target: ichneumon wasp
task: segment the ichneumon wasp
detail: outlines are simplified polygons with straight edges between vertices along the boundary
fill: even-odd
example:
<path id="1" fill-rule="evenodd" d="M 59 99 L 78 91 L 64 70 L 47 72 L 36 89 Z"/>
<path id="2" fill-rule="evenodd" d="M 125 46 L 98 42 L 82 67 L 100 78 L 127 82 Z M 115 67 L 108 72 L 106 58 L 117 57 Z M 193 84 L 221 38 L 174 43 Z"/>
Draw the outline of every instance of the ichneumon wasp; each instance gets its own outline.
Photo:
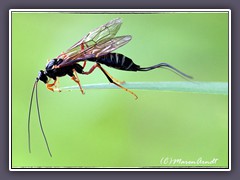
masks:
<path id="1" fill-rule="evenodd" d="M 101 65 L 102 64 L 116 69 L 128 71 L 149 71 L 158 68 L 167 68 L 184 77 L 189 78 L 193 78 L 170 65 L 166 63 L 162 63 L 148 67 L 141 67 L 133 62 L 130 58 L 118 53 L 111 53 L 115 50 L 129 42 L 131 39 L 131 35 L 119 36 L 115 37 L 122 24 L 122 20 L 119 18 L 112 20 L 105 24 L 97 28 L 90 32 L 79 41 L 55 58 L 49 61 L 46 66 L 45 70 L 40 70 L 33 87 L 30 102 L 29 112 L 28 119 L 28 136 L 29 152 L 31 152 L 30 137 L 30 120 L 32 103 L 33 95 L 36 88 L 36 102 L 39 122 L 40 126 L 45 142 L 47 148 L 50 156 L 52 156 L 43 127 L 41 121 L 39 106 L 38 101 L 37 89 L 37 85 L 39 80 L 45 83 L 47 88 L 52 91 L 60 91 L 57 85 L 58 78 L 66 75 L 70 76 L 72 80 L 76 82 L 78 85 L 83 95 L 84 91 L 81 86 L 77 73 L 84 75 L 88 75 L 92 73 L 96 68 L 100 69 L 110 82 L 133 95 L 136 99 L 138 98 L 136 94 L 123 86 L 122 85 L 123 83 L 116 79 L 111 76 Z M 94 65 L 87 71 L 84 70 L 87 61 L 94 62 Z M 49 82 L 52 78 L 54 82 L 50 84 Z M 83 62 L 83 65 L 78 64 L 79 62 Z"/>

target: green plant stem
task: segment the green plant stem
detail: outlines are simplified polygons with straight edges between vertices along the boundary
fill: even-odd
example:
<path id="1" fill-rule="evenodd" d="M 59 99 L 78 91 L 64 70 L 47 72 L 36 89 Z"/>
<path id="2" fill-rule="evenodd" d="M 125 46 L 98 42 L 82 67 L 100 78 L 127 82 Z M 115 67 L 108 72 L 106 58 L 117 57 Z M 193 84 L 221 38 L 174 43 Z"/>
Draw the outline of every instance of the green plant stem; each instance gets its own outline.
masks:
<path id="1" fill-rule="evenodd" d="M 226 82 L 128 82 L 121 85 L 129 89 L 148 90 L 155 90 L 169 92 L 189 92 L 194 93 L 211 94 L 228 95 L 228 83 Z M 114 85 L 115 84 L 106 83 L 103 83 L 99 84 L 93 84 L 83 85 L 82 88 L 85 89 L 118 89 L 120 88 Z M 60 91 L 79 90 L 79 86 L 69 86 L 67 87 L 62 87 Z"/>

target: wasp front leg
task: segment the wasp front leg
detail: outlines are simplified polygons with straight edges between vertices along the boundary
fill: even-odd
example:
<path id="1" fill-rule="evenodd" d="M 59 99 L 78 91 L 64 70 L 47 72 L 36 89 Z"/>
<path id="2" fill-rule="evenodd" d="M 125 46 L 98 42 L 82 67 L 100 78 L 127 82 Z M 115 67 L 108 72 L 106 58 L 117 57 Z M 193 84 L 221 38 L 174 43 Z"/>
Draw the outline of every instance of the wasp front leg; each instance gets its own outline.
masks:
<path id="1" fill-rule="evenodd" d="M 59 86 L 59 82 L 57 78 L 56 78 L 52 84 L 46 83 L 46 85 L 47 89 L 54 92 L 55 91 L 61 92 L 62 91 L 58 88 Z"/>

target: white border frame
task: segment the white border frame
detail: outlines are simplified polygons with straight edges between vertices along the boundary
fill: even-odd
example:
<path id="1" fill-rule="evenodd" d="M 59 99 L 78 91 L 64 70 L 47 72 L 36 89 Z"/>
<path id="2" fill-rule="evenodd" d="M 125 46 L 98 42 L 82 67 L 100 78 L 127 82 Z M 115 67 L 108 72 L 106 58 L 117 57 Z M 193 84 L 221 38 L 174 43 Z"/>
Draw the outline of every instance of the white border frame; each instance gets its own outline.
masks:
<path id="1" fill-rule="evenodd" d="M 231 10 L 229 9 L 10 9 L 9 12 L 9 170 L 12 171 L 231 171 Z M 187 13 L 191 12 L 194 13 L 196 12 L 201 13 L 210 12 L 208 13 L 223 12 L 228 12 L 229 17 L 228 22 L 229 20 L 228 36 L 229 40 L 228 43 L 229 47 L 228 52 L 229 52 L 228 57 L 228 75 L 229 79 L 228 86 L 228 116 L 229 114 L 228 120 L 229 132 L 228 137 L 229 147 L 228 151 L 229 168 L 225 169 L 219 168 L 220 169 L 214 168 L 183 168 L 179 167 L 178 169 L 176 168 L 140 168 L 142 169 L 134 168 L 129 169 L 125 168 L 113 168 L 115 169 L 97 168 L 88 169 L 82 168 L 77 169 L 65 168 L 50 168 L 46 169 L 42 168 L 24 168 L 20 169 L 12 168 L 12 147 L 11 134 L 12 134 L 11 130 L 12 124 L 11 125 L 12 117 L 12 59 L 11 55 L 12 51 L 12 43 L 11 45 L 12 39 L 11 35 L 12 33 L 12 12 L 26 12 L 24 13 L 31 12 L 46 13 L 67 12 L 80 12 L 78 13 L 95 12 L 99 13 L 106 12 L 112 13 L 121 12 L 137 13 L 152 12 L 168 12 Z"/>

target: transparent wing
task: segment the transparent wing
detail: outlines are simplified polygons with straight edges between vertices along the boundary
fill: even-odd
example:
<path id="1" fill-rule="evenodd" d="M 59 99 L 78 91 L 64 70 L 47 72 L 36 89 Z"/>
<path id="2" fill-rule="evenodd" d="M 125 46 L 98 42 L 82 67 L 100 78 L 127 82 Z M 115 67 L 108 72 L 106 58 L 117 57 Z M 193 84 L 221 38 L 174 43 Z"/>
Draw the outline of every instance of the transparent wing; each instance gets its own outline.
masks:
<path id="1" fill-rule="evenodd" d="M 112 20 L 105 24 L 95 29 L 89 33 L 79 41 L 76 43 L 65 52 L 58 56 L 58 58 L 62 58 L 63 59 L 65 63 L 69 61 L 73 60 L 77 58 L 83 57 L 90 52 L 90 48 L 93 53 L 93 47 L 96 47 L 99 43 L 103 44 L 111 40 L 117 33 L 121 26 L 122 22 L 123 21 L 119 18 Z"/>
<path id="2" fill-rule="evenodd" d="M 111 52 L 115 50 L 129 42 L 131 40 L 131 36 L 129 35 L 125 36 L 121 36 L 110 39 L 109 39 L 106 41 L 102 41 L 98 43 L 94 46 L 86 51 L 86 54 L 93 54 L 97 56 L 100 56 Z"/>
<path id="3" fill-rule="evenodd" d="M 63 61 L 60 66 L 60 67 L 67 66 L 67 65 L 81 61 L 83 61 L 87 59 L 96 57 L 101 56 L 105 54 L 109 53 L 122 46 L 129 42 L 131 40 L 131 36 L 129 35 L 125 35 L 127 36 L 122 36 L 116 37 L 102 41 L 101 41 L 90 48 L 84 51 L 84 56 L 81 55 L 83 54 L 77 54 L 74 56 L 70 56 L 73 58 L 69 61 Z"/>
<path id="4" fill-rule="evenodd" d="M 84 56 L 88 57 L 88 55 L 94 55 L 90 57 L 97 57 L 111 52 L 115 50 L 129 42 L 131 40 L 131 36 L 129 35 L 125 36 L 123 36 L 115 37 L 111 39 L 106 39 L 108 40 L 101 41 L 93 46 L 89 48 L 84 51 Z M 81 58 L 82 54 L 76 54 L 75 56 L 71 55 L 72 58 L 73 56 L 73 59 Z"/>

